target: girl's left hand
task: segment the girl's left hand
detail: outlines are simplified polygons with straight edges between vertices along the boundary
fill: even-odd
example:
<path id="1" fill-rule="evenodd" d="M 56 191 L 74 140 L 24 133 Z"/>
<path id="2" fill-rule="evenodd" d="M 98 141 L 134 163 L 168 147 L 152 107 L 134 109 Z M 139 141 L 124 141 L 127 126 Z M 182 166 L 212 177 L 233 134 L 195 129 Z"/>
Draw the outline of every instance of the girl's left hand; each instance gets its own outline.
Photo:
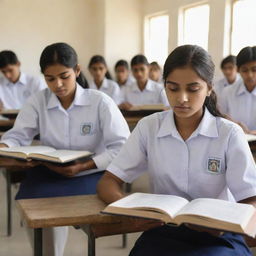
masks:
<path id="1" fill-rule="evenodd" d="M 81 171 L 82 167 L 82 164 L 78 162 L 75 163 L 67 166 L 64 165 L 64 166 L 53 164 L 46 162 L 41 162 L 41 164 L 45 166 L 51 170 L 55 172 L 65 176 L 68 177 L 72 177 L 74 176 Z"/>

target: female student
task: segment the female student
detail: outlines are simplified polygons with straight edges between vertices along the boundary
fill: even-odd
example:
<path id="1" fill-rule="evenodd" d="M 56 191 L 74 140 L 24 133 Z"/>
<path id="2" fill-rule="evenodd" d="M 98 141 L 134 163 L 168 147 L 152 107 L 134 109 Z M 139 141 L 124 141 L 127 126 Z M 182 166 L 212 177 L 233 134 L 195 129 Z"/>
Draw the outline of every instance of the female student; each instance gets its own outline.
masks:
<path id="1" fill-rule="evenodd" d="M 149 66 L 149 78 L 154 81 L 160 83 L 162 83 L 162 71 L 160 65 L 155 61 L 153 62 L 151 62 Z"/>
<path id="2" fill-rule="evenodd" d="M 234 85 L 241 79 L 239 74 L 237 73 L 236 56 L 230 55 L 226 57 L 221 61 L 221 69 L 224 76 L 224 77 L 216 82 L 214 86 L 215 93 L 216 93 L 218 97 L 220 97 L 225 87 L 232 86 Z"/>
<path id="3" fill-rule="evenodd" d="M 129 129 L 117 106 L 109 96 L 95 90 L 84 89 L 88 87 L 87 82 L 80 70 L 76 53 L 72 47 L 64 43 L 58 43 L 47 46 L 43 51 L 40 58 L 40 67 L 49 88 L 42 91 L 31 97 L 21 110 L 12 129 L 5 133 L 1 142 L 1 147 L 7 146 L 9 147 L 30 145 L 35 135 L 40 134 L 41 143 L 58 149 L 87 150 L 96 154 L 87 161 L 78 161 L 66 166 L 55 165 L 45 162 L 33 169 L 28 171 L 27 177 L 20 187 L 16 199 L 48 197 L 88 194 L 94 194 L 96 190 L 96 185 L 103 172 L 117 154 L 129 135 Z M 44 242 L 44 255 L 62 256 L 68 232 L 68 227 L 48 229 L 43 230 Z"/>
<path id="4" fill-rule="evenodd" d="M 242 130 L 237 124 L 223 118 L 221 114 L 216 107 L 216 96 L 212 88 L 212 81 L 214 73 L 214 65 L 211 58 L 205 50 L 198 46 L 190 45 L 185 45 L 177 48 L 169 55 L 164 66 L 164 77 L 166 93 L 172 110 L 156 113 L 141 120 L 136 127 L 116 158 L 112 162 L 98 184 L 98 193 L 101 198 L 108 203 L 118 200 L 124 196 L 120 186 L 125 182 L 130 183 L 147 170 L 150 178 L 152 193 L 177 195 L 190 200 L 203 197 L 235 201 L 256 205 L 256 168 L 249 147 Z M 183 225 L 178 227 L 165 225 L 144 232 L 131 251 L 130 256 L 148 255 L 147 256 L 159 255 L 163 256 L 176 255 L 216 256 L 225 255 L 251 255 L 243 239 L 240 235 L 227 232 L 223 233 L 206 229 Z M 216 168 L 212 171 L 211 164 L 216 163 Z"/>
<path id="5" fill-rule="evenodd" d="M 105 60 L 102 56 L 98 55 L 94 55 L 91 59 L 88 66 L 88 68 L 94 80 L 89 83 L 89 87 L 92 89 L 96 89 L 101 91 L 107 94 L 108 95 L 118 104 L 120 103 L 120 90 L 118 84 L 114 81 L 113 81 L 109 72 L 107 68 L 107 65 Z"/>
<path id="6" fill-rule="evenodd" d="M 252 47 L 246 47 L 241 50 L 237 56 L 237 64 L 238 70 L 242 79 L 234 86 L 230 86 L 224 89 L 222 94 L 220 98 L 220 104 L 222 112 L 228 115 L 242 127 L 245 133 L 252 134 L 256 135 L 256 46 Z"/>
<path id="7" fill-rule="evenodd" d="M 143 55 L 136 55 L 131 61 L 131 67 L 133 75 L 136 81 L 130 86 L 125 88 L 123 95 L 122 94 L 121 104 L 119 105 L 120 109 L 129 110 L 133 105 L 156 104 L 163 104 L 168 106 L 168 102 L 164 91 L 163 86 L 149 79 L 149 64 L 146 57 Z"/>

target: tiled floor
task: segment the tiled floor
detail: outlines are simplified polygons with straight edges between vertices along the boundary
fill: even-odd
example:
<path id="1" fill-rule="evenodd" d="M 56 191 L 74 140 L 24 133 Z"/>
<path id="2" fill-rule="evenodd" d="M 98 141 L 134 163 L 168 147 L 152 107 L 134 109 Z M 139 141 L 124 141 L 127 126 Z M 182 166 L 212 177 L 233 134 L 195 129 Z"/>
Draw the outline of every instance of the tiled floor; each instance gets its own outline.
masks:
<path id="1" fill-rule="evenodd" d="M 1 193 L 0 202 L 0 256 L 32 256 L 33 254 L 25 228 L 20 226 L 20 219 L 19 214 L 14 203 L 13 210 L 13 235 L 10 237 L 6 237 L 6 205 L 5 198 L 6 194 L 5 189 L 5 180 L 1 173 L 0 175 L 0 195 Z M 139 236 L 139 233 L 135 233 L 133 234 L 128 234 L 128 241 L 127 248 L 124 249 L 121 247 L 122 243 L 122 236 L 120 235 L 100 238 L 96 240 L 96 256 L 125 256 L 129 254 L 129 252 L 138 236 Z M 75 230 L 72 226 L 70 228 L 69 236 L 65 251 L 65 256 L 78 256 L 87 255 L 87 235 L 80 230 Z M 140 191 L 147 191 L 148 186 L 146 177 L 142 177 L 133 184 L 133 190 Z M 17 189 L 13 187 L 13 195 L 15 195 Z"/>

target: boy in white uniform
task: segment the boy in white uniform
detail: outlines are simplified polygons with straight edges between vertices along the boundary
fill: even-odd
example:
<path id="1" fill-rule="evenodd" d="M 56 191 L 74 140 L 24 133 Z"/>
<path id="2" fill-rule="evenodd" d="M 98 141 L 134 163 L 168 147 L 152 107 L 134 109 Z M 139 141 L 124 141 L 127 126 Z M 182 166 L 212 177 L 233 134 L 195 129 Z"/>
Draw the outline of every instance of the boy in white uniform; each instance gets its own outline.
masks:
<path id="1" fill-rule="evenodd" d="M 112 162 L 98 184 L 97 190 L 100 197 L 105 201 L 109 203 L 124 197 L 121 187 L 124 182 L 131 182 L 148 170 L 152 193 L 168 194 L 180 196 L 190 200 L 198 198 L 215 198 L 251 204 L 256 206 L 256 170 L 254 161 L 242 129 L 234 123 L 223 118 L 216 105 L 216 96 L 212 88 L 212 83 L 214 72 L 214 65 L 208 53 L 202 47 L 191 45 L 185 45 L 177 48 L 170 54 L 165 63 L 164 70 L 165 89 L 172 110 L 153 114 L 141 120 L 136 127 L 116 158 Z M 131 251 L 130 256 L 139 256 L 143 255 L 152 256 L 158 255 L 165 256 L 201 256 L 252 255 L 242 236 L 228 232 L 222 232 L 191 225 L 174 227 L 167 225 L 163 225 L 157 228 L 144 232 Z M 216 167 L 213 171 L 211 167 L 213 163 Z"/>
<path id="2" fill-rule="evenodd" d="M 221 109 L 223 113 L 228 115 L 243 128 L 244 132 L 250 134 L 256 134 L 256 46 L 252 47 L 246 47 L 241 50 L 237 56 L 237 62 L 238 70 L 242 79 L 234 86 L 230 86 L 224 89 L 222 94 L 220 98 L 220 103 Z"/>
<path id="3" fill-rule="evenodd" d="M 0 100 L 4 109 L 20 109 L 31 95 L 45 88 L 46 86 L 44 82 L 41 78 L 32 76 L 24 73 L 20 71 L 20 63 L 15 53 L 11 51 L 2 51 L 0 54 L 0 70 L 4 77 L 0 78 Z"/>

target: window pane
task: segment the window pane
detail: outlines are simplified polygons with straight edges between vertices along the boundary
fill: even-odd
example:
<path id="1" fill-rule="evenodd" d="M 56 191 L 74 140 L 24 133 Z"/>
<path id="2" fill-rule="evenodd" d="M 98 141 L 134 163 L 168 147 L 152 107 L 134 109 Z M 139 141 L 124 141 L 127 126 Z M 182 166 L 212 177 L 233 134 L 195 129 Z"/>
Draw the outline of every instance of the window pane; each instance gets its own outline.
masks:
<path id="1" fill-rule="evenodd" d="M 184 32 L 183 43 L 186 44 L 194 44 L 198 45 L 202 47 L 206 50 L 208 49 L 208 44 L 209 22 L 209 5 L 201 5 L 196 7 L 185 9 L 184 14 Z"/>
<path id="2" fill-rule="evenodd" d="M 145 40 L 146 45 L 145 50 L 146 48 L 146 53 L 145 53 L 147 57 L 149 62 L 156 61 L 161 65 L 163 65 L 168 54 L 168 48 L 169 26 L 169 17 L 166 15 L 160 15 L 162 16 L 157 16 L 149 18 L 148 27 L 149 25 L 148 32 L 148 39 Z"/>
<path id="3" fill-rule="evenodd" d="M 235 55 L 237 55 L 240 50 L 244 47 L 248 46 L 252 46 L 256 45 L 256 1 L 254 0 L 245 0 L 241 1 L 238 1 L 234 3 L 233 8 L 233 23 L 232 25 L 233 29 L 231 37 L 231 53 Z"/>

